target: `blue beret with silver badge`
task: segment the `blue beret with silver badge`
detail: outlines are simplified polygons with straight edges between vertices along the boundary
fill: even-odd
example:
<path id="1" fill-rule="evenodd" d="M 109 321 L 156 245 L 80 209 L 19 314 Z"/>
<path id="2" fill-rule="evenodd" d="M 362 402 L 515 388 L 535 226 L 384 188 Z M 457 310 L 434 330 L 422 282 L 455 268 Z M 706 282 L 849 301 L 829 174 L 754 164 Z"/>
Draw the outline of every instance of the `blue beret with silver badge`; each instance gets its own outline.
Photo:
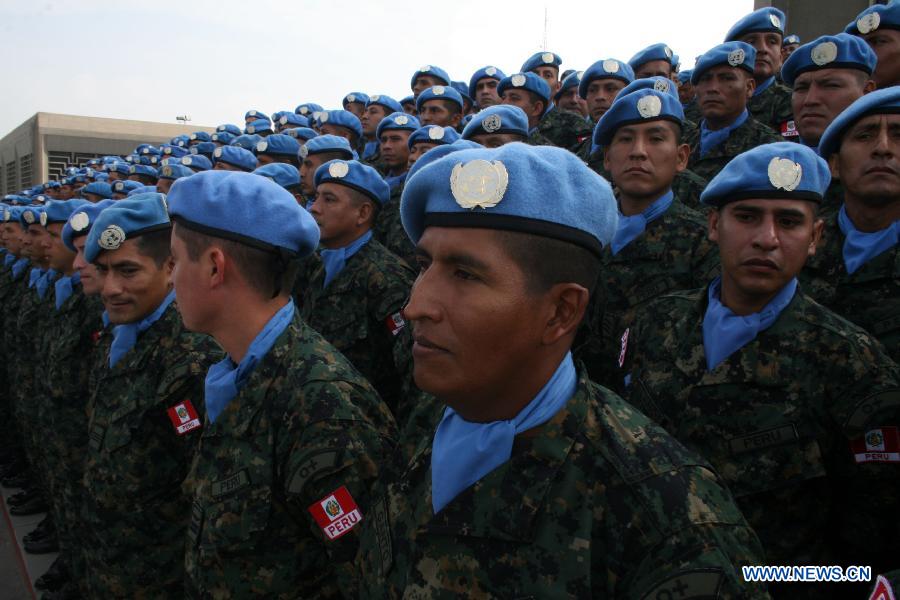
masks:
<path id="1" fill-rule="evenodd" d="M 417 79 L 421 76 L 428 76 L 433 77 L 441 81 L 444 85 L 449 86 L 451 82 L 451 79 L 445 70 L 433 65 L 424 65 L 414 72 L 410 81 L 410 88 L 412 89 L 415 85 Z"/>
<path id="2" fill-rule="evenodd" d="M 895 30 L 900 29 L 900 3 L 893 1 L 887 4 L 875 4 L 862 11 L 857 18 L 846 26 L 844 32 L 853 35 L 865 35 L 880 29 L 888 29 Z"/>
<path id="3" fill-rule="evenodd" d="M 322 153 L 337 152 L 344 154 L 344 158 L 348 160 L 354 160 L 358 158 L 357 153 L 351 148 L 348 140 L 344 136 L 328 135 L 321 135 L 311 139 L 304 145 L 300 149 L 298 154 L 301 159 L 305 159 L 308 156 Z"/>
<path id="4" fill-rule="evenodd" d="M 309 127 L 309 121 L 307 117 L 291 112 L 285 112 L 278 120 L 279 124 L 284 128 Z"/>
<path id="5" fill-rule="evenodd" d="M 216 149 L 213 153 L 213 162 L 223 162 L 236 167 L 244 171 L 249 172 L 255 169 L 258 162 L 255 154 L 247 149 L 237 146 L 224 146 Z"/>
<path id="6" fill-rule="evenodd" d="M 113 200 L 103 200 L 96 203 L 88 203 L 83 205 L 69 217 L 62 230 L 61 237 L 65 246 L 70 250 L 74 252 L 76 251 L 73 241 L 76 237 L 87 235 L 92 225 L 101 211 L 117 202 Z"/>
<path id="7" fill-rule="evenodd" d="M 318 119 L 320 126 L 326 124 L 341 127 L 354 133 L 358 138 L 363 136 L 363 132 L 361 122 L 357 116 L 351 112 L 346 110 L 331 110 L 329 111 L 323 111 L 318 114 Z"/>
<path id="8" fill-rule="evenodd" d="M 488 107 L 475 114 L 472 119 L 465 127 L 462 133 L 462 138 L 468 140 L 477 135 L 490 134 L 513 134 L 528 137 L 529 133 L 528 118 L 524 111 L 519 106 L 502 104 Z"/>
<path id="9" fill-rule="evenodd" d="M 231 144 L 237 136 L 231 133 L 222 131 L 224 132 L 214 132 L 211 136 L 212 141 L 218 144 L 227 145 Z"/>
<path id="10" fill-rule="evenodd" d="M 300 141 L 305 142 L 319 135 L 315 130 L 308 127 L 295 127 L 283 131 L 284 134 Z"/>
<path id="11" fill-rule="evenodd" d="M 160 173 L 160 179 L 171 180 L 173 181 L 183 177 L 187 177 L 192 175 L 195 173 L 191 169 L 182 165 L 174 164 L 172 165 L 166 165 L 161 168 Z"/>
<path id="12" fill-rule="evenodd" d="M 284 163 L 270 163 L 252 171 L 252 174 L 268 178 L 287 190 L 291 190 L 300 185 L 300 177 L 299 170 L 292 165 Z"/>
<path id="13" fill-rule="evenodd" d="M 126 241 L 145 234 L 166 229 L 171 226 L 167 210 L 165 195 L 157 193 L 148 193 L 133 196 L 117 202 L 104 210 L 97 216 L 89 233 L 85 248 L 85 259 L 92 263 L 102 251 L 113 251 L 119 249 Z"/>
<path id="14" fill-rule="evenodd" d="M 200 142 L 190 147 L 190 153 L 194 155 L 203 155 L 211 159 L 213 151 L 220 146 L 213 142 Z"/>
<path id="15" fill-rule="evenodd" d="M 469 86 L 470 93 L 475 93 L 479 81 L 486 78 L 494 79 L 499 81 L 506 77 L 505 73 L 497 67 L 489 65 L 479 69 L 470 77 Z"/>
<path id="16" fill-rule="evenodd" d="M 416 143 L 426 143 L 442 145 L 448 144 L 452 144 L 460 138 L 460 134 L 450 127 L 444 127 L 436 125 L 428 125 L 417 129 L 409 136 L 407 143 L 410 150 Z"/>
<path id="17" fill-rule="evenodd" d="M 876 114 L 900 114 L 900 86 L 893 86 L 864 95 L 855 101 L 837 116 L 826 129 L 820 139 L 818 150 L 821 156 L 827 160 L 831 155 L 839 151 L 844 135 L 848 129 L 864 117 Z"/>
<path id="18" fill-rule="evenodd" d="M 756 10 L 742 18 L 727 32 L 724 41 L 736 41 L 746 35 L 753 33 L 777 33 L 783 36 L 786 23 L 786 18 L 784 13 L 778 9 L 770 6 Z"/>
<path id="19" fill-rule="evenodd" d="M 136 181 L 126 180 L 116 180 L 111 186 L 113 194 L 127 194 L 134 190 L 143 186 L 142 184 Z"/>
<path id="20" fill-rule="evenodd" d="M 661 60 L 666 62 L 673 66 L 676 64 L 674 60 L 674 54 L 670 47 L 663 43 L 658 43 L 649 46 L 636 53 L 628 62 L 629 66 L 636 72 L 641 66 L 649 62 Z"/>
<path id="21" fill-rule="evenodd" d="M 791 34 L 784 37 L 782 42 L 782 46 L 791 45 L 797 45 L 801 44 L 801 40 L 799 36 L 795 34 Z"/>
<path id="22" fill-rule="evenodd" d="M 169 145 L 165 145 L 161 147 L 161 151 L 163 156 L 169 156 L 177 158 L 188 155 L 191 152 L 186 148 L 177 146 Z"/>
<path id="23" fill-rule="evenodd" d="M 253 134 L 243 134 L 233 139 L 230 145 L 231 145 L 243 148 L 252 152 L 255 152 L 256 144 L 264 138 L 261 136 Z"/>
<path id="24" fill-rule="evenodd" d="M 346 109 L 349 104 L 354 103 L 358 103 L 367 104 L 369 100 L 369 96 L 367 94 L 360 92 L 352 92 L 344 96 L 342 103 L 343 108 Z"/>
<path id="25" fill-rule="evenodd" d="M 130 167 L 129 171 L 129 175 L 141 175 L 148 176 L 154 178 L 158 178 L 158 171 L 154 167 L 147 165 L 139 164 L 135 164 Z"/>
<path id="26" fill-rule="evenodd" d="M 652 76 L 652 77 L 637 79 L 618 92 L 616 98 L 626 95 L 638 90 L 645 89 L 652 89 L 660 92 L 667 93 L 678 99 L 678 92 L 674 82 L 669 78 L 658 76 Z"/>
<path id="27" fill-rule="evenodd" d="M 99 181 L 95 181 L 81 188 L 80 193 L 85 194 L 91 194 L 99 196 L 104 199 L 111 198 L 112 192 L 111 184 Z"/>
<path id="28" fill-rule="evenodd" d="M 463 110 L 464 104 L 462 97 L 458 91 L 451 86 L 439 85 L 435 85 L 421 92 L 416 100 L 416 105 L 417 111 L 420 111 L 423 104 L 428 101 L 433 100 L 448 100 L 458 105 Z"/>
<path id="29" fill-rule="evenodd" d="M 314 181 L 317 188 L 324 183 L 332 183 L 351 188 L 362 193 L 380 205 L 384 205 L 390 198 L 390 187 L 384 180 L 377 170 L 355 160 L 346 161 L 342 160 L 333 160 L 325 163 L 317 168 L 314 177 Z"/>
<path id="30" fill-rule="evenodd" d="M 295 108 L 295 113 L 309 118 L 316 112 L 320 112 L 325 109 L 320 105 L 315 103 L 302 103 Z"/>
<path id="31" fill-rule="evenodd" d="M 190 134 L 189 137 L 190 142 L 208 142 L 212 140 L 210 134 L 204 131 L 198 131 Z"/>
<path id="32" fill-rule="evenodd" d="M 698 58 L 694 67 L 691 79 L 692 84 L 696 85 L 704 74 L 712 68 L 724 65 L 745 70 L 752 75 L 754 71 L 756 54 L 754 47 L 746 43 L 738 41 L 731 41 L 716 46 L 709 50 Z"/>
<path id="33" fill-rule="evenodd" d="M 616 79 L 622 81 L 627 84 L 632 82 L 635 78 L 634 72 L 628 64 L 613 58 L 609 58 L 595 62 L 583 72 L 579 86 L 579 94 L 583 99 L 587 99 L 587 92 L 590 85 L 593 81 L 604 79 Z"/>
<path id="34" fill-rule="evenodd" d="M 244 116 L 245 121 L 249 119 L 252 120 L 263 120 L 271 122 L 270 117 L 266 114 L 262 112 L 255 109 L 251 109 L 246 112 Z"/>
<path id="35" fill-rule="evenodd" d="M 562 63 L 562 60 L 560 56 L 552 52 L 542 51 L 534 54 L 523 63 L 520 71 L 524 73 L 527 72 L 532 72 L 536 69 L 542 67 L 547 66 L 559 68 Z"/>
<path id="36" fill-rule="evenodd" d="M 370 96 L 366 106 L 378 105 L 384 107 L 388 113 L 399 112 L 403 112 L 401 104 L 393 98 L 389 96 L 381 94 L 376 94 Z"/>
<path id="37" fill-rule="evenodd" d="M 376 129 L 376 139 L 380 139 L 382 132 L 388 130 L 393 130 L 414 131 L 422 127 L 419 121 L 416 117 L 406 114 L 405 112 L 399 111 L 386 116 L 379 123 Z"/>
<path id="38" fill-rule="evenodd" d="M 608 110 L 600 119 L 594 129 L 593 136 L 593 143 L 595 147 L 609 146 L 617 130 L 624 126 L 660 120 L 667 120 L 681 126 L 684 119 L 683 108 L 678 98 L 669 93 L 661 92 L 654 89 L 640 89 L 628 94 L 617 96 Z"/>
<path id="39" fill-rule="evenodd" d="M 185 156 L 180 159 L 180 164 L 188 167 L 195 172 L 198 172 L 212 169 L 213 167 L 211 160 L 204 155 L 200 154 L 196 155 L 191 155 Z"/>
<path id="40" fill-rule="evenodd" d="M 503 97 L 506 91 L 510 89 L 524 89 L 537 95 L 549 103 L 551 91 L 548 82 L 533 72 L 529 71 L 527 72 L 517 73 L 502 79 L 498 85 L 497 90 L 499 96 Z"/>
<path id="41" fill-rule="evenodd" d="M 268 132 L 272 132 L 273 128 L 271 122 L 267 119 L 256 119 L 248 124 L 245 128 L 245 134 L 256 135 Z"/>
<path id="42" fill-rule="evenodd" d="M 43 206 L 43 210 L 40 216 L 40 224 L 45 226 L 51 223 L 65 223 L 73 213 L 80 208 L 91 203 L 84 200 L 76 199 L 66 201 L 50 200 Z"/>
<path id="43" fill-rule="evenodd" d="M 862 38 L 845 33 L 840 33 L 833 36 L 828 35 L 820 37 L 813 41 L 797 48 L 784 63 L 781 70 L 782 79 L 786 85 L 793 87 L 797 77 L 801 74 L 810 71 L 825 69 L 853 69 L 862 71 L 870 75 L 874 72 L 877 61 L 877 57 L 869 45 Z"/>
<path id="44" fill-rule="evenodd" d="M 222 124 L 216 127 L 216 133 L 228 133 L 232 135 L 237 136 L 241 135 L 242 133 L 241 129 L 237 125 L 231 124 Z"/>
<path id="45" fill-rule="evenodd" d="M 584 72 L 582 71 L 574 71 L 565 77 L 562 81 L 559 89 L 554 95 L 554 100 L 559 101 L 560 97 L 569 90 L 573 88 L 577 88 L 580 86 L 581 78 Z"/>
<path id="46" fill-rule="evenodd" d="M 257 155 L 266 154 L 276 156 L 284 156 L 297 157 L 300 147 L 300 145 L 295 138 L 282 134 L 273 134 L 258 142 L 256 148 Z"/>

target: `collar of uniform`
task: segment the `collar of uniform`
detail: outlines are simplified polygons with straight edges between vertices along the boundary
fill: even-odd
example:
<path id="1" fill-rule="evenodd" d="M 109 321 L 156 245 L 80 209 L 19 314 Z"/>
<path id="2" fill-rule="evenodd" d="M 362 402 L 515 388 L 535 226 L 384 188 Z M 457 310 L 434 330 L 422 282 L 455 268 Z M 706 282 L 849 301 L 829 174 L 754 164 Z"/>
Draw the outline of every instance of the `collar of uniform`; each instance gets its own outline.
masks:
<path id="1" fill-rule="evenodd" d="M 668 235 L 673 232 L 673 221 L 682 217 L 686 208 L 676 196 L 668 209 L 657 218 L 647 224 L 644 232 L 623 248 L 617 254 L 613 255 L 610 247 L 604 248 L 604 263 L 627 263 L 637 259 L 657 259 L 661 260 L 666 251 Z"/>
<path id="2" fill-rule="evenodd" d="M 130 373 L 135 373 L 144 371 L 146 363 L 155 352 L 160 349 L 159 342 L 160 338 L 171 335 L 176 323 L 180 323 L 176 305 L 177 301 L 173 301 L 163 312 L 159 319 L 140 335 L 132 351 L 128 352 L 118 361 L 114 367 L 106 369 L 111 376 L 119 376 Z M 111 334 L 113 324 L 108 329 Z M 121 414 L 126 414 L 130 410 L 126 410 Z"/>
<path id="3" fill-rule="evenodd" d="M 509 460 L 461 493 L 428 522 L 427 529 L 435 533 L 528 542 L 534 539 L 538 514 L 555 479 L 556 474 L 565 462 L 588 414 L 590 394 L 587 375 L 581 365 L 577 365 L 579 377 L 576 392 L 563 409 L 544 425 L 534 429 L 536 436 L 517 436 Z M 413 465 L 421 466 L 420 472 L 425 479 L 428 493 L 422 500 L 429 508 L 427 512 L 431 515 L 431 472 L 429 467 L 431 460 L 430 438 L 429 444 L 420 447 L 419 453 L 413 460 Z M 523 484 L 523 475 L 527 475 L 530 481 Z"/>
<path id="4" fill-rule="evenodd" d="M 324 263 L 320 264 L 316 269 L 313 279 L 315 283 L 310 283 L 316 296 L 320 296 L 333 295 L 350 291 L 357 283 L 356 278 L 353 276 L 356 271 L 358 266 L 362 264 L 364 257 L 368 257 L 373 247 L 377 242 L 374 235 L 354 253 L 346 259 L 346 263 L 343 269 L 329 282 L 328 286 L 323 288 L 318 282 L 325 280 L 325 270 Z"/>

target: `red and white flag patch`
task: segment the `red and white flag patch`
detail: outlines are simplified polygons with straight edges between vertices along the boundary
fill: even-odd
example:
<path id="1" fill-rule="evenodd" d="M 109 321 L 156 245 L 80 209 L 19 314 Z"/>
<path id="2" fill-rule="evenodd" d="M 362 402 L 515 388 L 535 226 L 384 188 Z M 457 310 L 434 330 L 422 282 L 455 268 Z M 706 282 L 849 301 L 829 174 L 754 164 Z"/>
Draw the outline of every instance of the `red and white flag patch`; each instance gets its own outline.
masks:
<path id="1" fill-rule="evenodd" d="M 397 312 L 387 317 L 386 321 L 385 321 L 388 331 L 394 336 L 398 335 L 402 330 L 406 324 L 401 312 Z"/>
<path id="2" fill-rule="evenodd" d="M 794 120 L 789 120 L 782 123 L 781 128 L 781 135 L 784 137 L 791 137 L 800 136 L 798 131 Z"/>
<path id="3" fill-rule="evenodd" d="M 879 575 L 877 578 L 875 587 L 868 600 L 895 600 L 895 595 L 891 585 L 887 579 L 883 575 Z"/>
<path id="4" fill-rule="evenodd" d="M 197 413 L 189 399 L 170 408 L 167 411 L 170 419 L 178 434 L 183 435 L 192 430 L 201 427 L 201 422 Z"/>
<path id="5" fill-rule="evenodd" d="M 876 462 L 887 463 L 900 463 L 900 427 L 882 427 L 867 431 L 864 436 L 850 441 L 856 463 Z"/>
<path id="6" fill-rule="evenodd" d="M 328 538 L 334 540 L 346 534 L 362 521 L 362 516 L 354 500 L 345 486 L 342 486 L 329 495 L 307 508 Z"/>

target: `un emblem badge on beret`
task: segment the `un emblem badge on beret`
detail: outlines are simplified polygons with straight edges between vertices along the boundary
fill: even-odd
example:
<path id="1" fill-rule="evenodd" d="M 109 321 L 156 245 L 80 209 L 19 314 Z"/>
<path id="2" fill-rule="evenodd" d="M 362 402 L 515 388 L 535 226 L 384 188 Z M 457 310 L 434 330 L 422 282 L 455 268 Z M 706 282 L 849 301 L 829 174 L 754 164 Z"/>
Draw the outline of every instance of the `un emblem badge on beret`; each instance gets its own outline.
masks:
<path id="1" fill-rule="evenodd" d="M 43 212 L 41 213 L 40 214 L 39 219 L 40 225 L 44 226 L 46 227 L 48 220 L 47 214 Z"/>
<path id="2" fill-rule="evenodd" d="M 440 126 L 435 126 L 429 129 L 429 138 L 433 140 L 439 140 L 443 139 L 444 135 L 444 128 Z"/>
<path id="3" fill-rule="evenodd" d="M 172 174 L 172 168 L 169 166 L 164 166 L 162 170 L 162 175 L 165 177 L 170 177 Z"/>
<path id="4" fill-rule="evenodd" d="M 546 52 L 542 54 L 542 61 L 547 64 L 550 64 L 554 62 L 554 57 L 553 53 L 547 52 Z"/>
<path id="5" fill-rule="evenodd" d="M 328 121 L 329 117 L 328 113 L 324 111 L 319 112 L 313 114 L 314 118 L 318 119 L 320 123 L 325 123 Z"/>
<path id="6" fill-rule="evenodd" d="M 667 58 L 671 59 L 673 55 L 672 49 L 665 45 L 664 49 L 664 53 Z"/>
<path id="7" fill-rule="evenodd" d="M 771 184 L 777 189 L 782 189 L 789 192 L 795 190 L 800 183 L 802 178 L 802 166 L 789 159 L 775 157 L 770 162 L 768 166 L 768 176 Z"/>
<path id="8" fill-rule="evenodd" d="M 135 174 L 136 172 L 136 168 L 135 166 L 131 166 L 129 170 L 129 174 Z"/>
<path id="9" fill-rule="evenodd" d="M 336 178 L 344 178 L 349 172 L 349 166 L 344 162 L 335 162 L 329 165 L 328 171 L 330 176 Z"/>
<path id="10" fill-rule="evenodd" d="M 880 14 L 875 12 L 862 16 L 857 22 L 857 27 L 861 34 L 867 34 L 877 29 L 880 24 Z"/>
<path id="11" fill-rule="evenodd" d="M 493 76 L 496 75 L 497 71 L 496 67 L 490 66 L 485 69 L 485 74 L 489 76 Z"/>
<path id="12" fill-rule="evenodd" d="M 302 115 L 306 115 L 309 111 L 309 108 L 305 106 L 304 106 L 299 109 L 299 113 Z"/>
<path id="13" fill-rule="evenodd" d="M 636 107 L 642 118 L 652 118 L 660 115 L 662 108 L 662 102 L 657 96 L 651 95 L 640 98 L 637 102 Z"/>
<path id="14" fill-rule="evenodd" d="M 69 222 L 72 230 L 76 232 L 80 232 L 86 229 L 90 224 L 90 219 L 86 213 L 82 212 L 78 212 L 71 217 Z"/>
<path id="15" fill-rule="evenodd" d="M 349 94 L 346 98 L 347 103 L 353 103 L 357 101 L 356 98 L 357 97 L 353 94 Z"/>
<path id="16" fill-rule="evenodd" d="M 477 159 L 464 164 L 459 163 L 454 166 L 450 178 L 451 191 L 459 206 L 468 209 L 479 207 L 486 209 L 494 207 L 502 200 L 508 185 L 508 172 L 501 161 L 489 161 L 481 159 Z"/>
<path id="17" fill-rule="evenodd" d="M 221 157 L 223 152 L 222 149 L 223 148 L 216 148 L 213 153 L 214 157 L 219 158 Z"/>
<path id="18" fill-rule="evenodd" d="M 409 121 L 408 117 L 404 115 L 401 115 L 394 118 L 394 123 L 398 125 L 406 125 L 410 122 Z"/>
<path id="19" fill-rule="evenodd" d="M 246 128 L 247 133 L 250 134 L 254 134 L 255 132 L 255 127 L 251 125 L 248 125 Z"/>
<path id="20" fill-rule="evenodd" d="M 190 152 L 192 155 L 196 155 L 199 154 L 199 150 L 198 147 L 194 146 L 195 147 L 191 147 Z"/>
<path id="21" fill-rule="evenodd" d="M 736 67 L 744 64 L 745 58 L 745 53 L 743 49 L 739 48 L 730 52 L 727 57 L 727 61 L 732 67 Z"/>
<path id="22" fill-rule="evenodd" d="M 249 116 L 254 117 L 257 115 L 257 111 L 255 110 L 251 110 L 247 112 Z"/>
<path id="23" fill-rule="evenodd" d="M 197 138 L 197 137 L 196 133 L 192 133 L 189 137 L 190 140 L 196 140 Z M 149 150 L 145 148 L 143 151 L 143 153 L 147 153 L 148 151 Z"/>
<path id="24" fill-rule="evenodd" d="M 432 93 L 435 95 L 444 95 L 445 91 L 445 90 L 444 86 L 437 85 L 432 87 Z"/>
<path id="25" fill-rule="evenodd" d="M 431 66 L 429 65 L 424 65 L 418 70 L 421 72 L 428 72 L 431 70 Z"/>
<path id="26" fill-rule="evenodd" d="M 526 83 L 526 79 L 525 75 L 521 74 L 516 74 L 511 77 L 511 82 L 514 87 L 522 87 Z"/>
<path id="27" fill-rule="evenodd" d="M 483 119 L 481 124 L 483 129 L 488 133 L 492 133 L 499 130 L 502 125 L 502 118 L 498 115 L 494 114 L 487 117 Z"/>
<path id="28" fill-rule="evenodd" d="M 151 157 L 150 158 L 150 163 L 154 165 L 158 163 L 159 161 L 157 156 L 153 156 Z"/>
<path id="29" fill-rule="evenodd" d="M 653 88 L 655 90 L 662 93 L 668 93 L 670 88 L 668 81 L 663 79 L 659 79 L 655 81 Z"/>
<path id="30" fill-rule="evenodd" d="M 305 158 L 307 157 L 309 152 L 308 148 L 304 145 L 299 149 L 299 154 L 301 158 Z"/>
<path id="31" fill-rule="evenodd" d="M 782 27 L 781 22 L 778 16 L 774 14 L 770 14 L 769 17 L 770 21 L 775 28 L 781 29 Z"/>
<path id="32" fill-rule="evenodd" d="M 823 66 L 832 62 L 837 58 L 838 52 L 837 46 L 834 42 L 828 41 L 819 44 L 811 50 L 811 58 L 812 62 L 819 66 Z"/>
<path id="33" fill-rule="evenodd" d="M 29 211 L 25 211 L 23 215 L 23 218 L 26 223 L 31 224 L 35 223 L 35 218 L 33 212 Z"/>
<path id="34" fill-rule="evenodd" d="M 602 66 L 603 70 L 608 73 L 615 73 L 619 71 L 619 63 L 615 60 L 611 59 L 603 60 Z"/>
<path id="35" fill-rule="evenodd" d="M 109 250 L 115 250 L 119 248 L 125 240 L 126 236 L 124 230 L 120 227 L 116 225 L 110 225 L 101 233 L 98 240 L 98 244 L 102 249 Z"/>
<path id="36" fill-rule="evenodd" d="M 11 217 L 11 213 L 7 210 L 4 210 L 3 215 L 3 220 L 5 221 L 9 221 Z"/>
<path id="37" fill-rule="evenodd" d="M 182 164 L 186 166 L 190 166 L 192 164 L 192 160 L 190 156 L 186 156 L 182 158 Z"/>
<path id="38" fill-rule="evenodd" d="M 115 192 L 119 192 L 123 191 L 124 186 L 122 182 L 118 181 L 113 185 L 113 189 Z"/>
<path id="39" fill-rule="evenodd" d="M 266 151 L 268 146 L 267 142 L 263 141 L 260 141 L 256 146 L 257 152 L 264 152 Z"/>
<path id="40" fill-rule="evenodd" d="M 283 125 L 287 124 L 288 118 L 287 120 L 287 116 L 282 116 L 279 120 L 279 122 L 282 126 Z"/>

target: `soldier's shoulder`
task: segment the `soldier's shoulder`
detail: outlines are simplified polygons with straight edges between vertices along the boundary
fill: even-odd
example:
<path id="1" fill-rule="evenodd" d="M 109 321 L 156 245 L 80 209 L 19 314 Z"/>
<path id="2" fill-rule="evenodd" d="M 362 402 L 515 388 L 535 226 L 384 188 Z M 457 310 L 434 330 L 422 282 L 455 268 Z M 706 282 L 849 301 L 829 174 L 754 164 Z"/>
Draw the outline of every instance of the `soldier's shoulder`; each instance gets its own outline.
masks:
<path id="1" fill-rule="evenodd" d="M 800 291 L 795 314 L 797 319 L 815 330 L 820 341 L 825 347 L 829 346 L 844 351 L 849 350 L 856 354 L 866 352 L 878 343 L 866 330 L 828 308 L 820 304 L 811 297 Z"/>
<path id="2" fill-rule="evenodd" d="M 781 136 L 776 133 L 771 127 L 759 121 L 751 116 L 747 120 L 739 129 L 743 130 L 741 133 L 744 138 L 751 142 L 756 142 L 756 145 L 775 142 L 782 141 Z"/>

